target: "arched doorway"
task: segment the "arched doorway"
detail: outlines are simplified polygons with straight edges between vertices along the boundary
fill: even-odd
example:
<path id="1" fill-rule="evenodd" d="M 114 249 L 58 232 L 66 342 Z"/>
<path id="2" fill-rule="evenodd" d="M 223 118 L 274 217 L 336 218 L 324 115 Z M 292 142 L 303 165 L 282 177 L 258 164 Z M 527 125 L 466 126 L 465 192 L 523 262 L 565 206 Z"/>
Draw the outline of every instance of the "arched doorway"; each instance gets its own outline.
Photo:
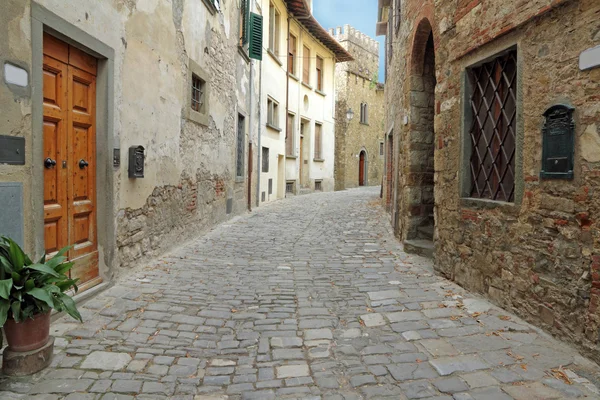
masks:
<path id="1" fill-rule="evenodd" d="M 365 186 L 367 181 L 366 175 L 367 169 L 367 159 L 365 150 L 361 150 L 359 157 L 359 186 Z"/>
<path id="2" fill-rule="evenodd" d="M 405 239 L 410 240 L 433 240 L 435 224 L 434 213 L 435 202 L 434 197 L 434 115 L 436 78 L 435 73 L 435 57 L 434 40 L 431 23 L 425 18 L 420 23 L 415 34 L 413 47 L 411 71 L 409 151 L 410 155 L 405 197 L 411 203 L 406 207 L 405 230 Z"/>

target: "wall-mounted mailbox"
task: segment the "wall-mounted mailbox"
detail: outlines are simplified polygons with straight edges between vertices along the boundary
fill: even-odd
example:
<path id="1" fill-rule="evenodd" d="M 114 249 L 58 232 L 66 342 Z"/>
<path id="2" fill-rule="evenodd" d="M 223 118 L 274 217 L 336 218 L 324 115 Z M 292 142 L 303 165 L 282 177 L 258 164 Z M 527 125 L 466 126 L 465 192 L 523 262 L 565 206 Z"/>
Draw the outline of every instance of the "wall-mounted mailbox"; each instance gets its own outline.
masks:
<path id="1" fill-rule="evenodd" d="M 0 164 L 25 165 L 25 138 L 21 137 L 8 136 L 0 135 Z"/>
<path id="2" fill-rule="evenodd" d="M 143 146 L 131 146 L 129 149 L 129 163 L 128 174 L 129 178 L 144 178 L 144 173 L 145 155 Z"/>
<path id="3" fill-rule="evenodd" d="M 543 137 L 543 148 L 541 178 L 552 179 L 573 179 L 574 175 L 574 141 L 575 123 L 573 119 L 574 108 L 566 105 L 556 105 L 551 107 L 544 113 L 545 121 L 542 131 Z"/>

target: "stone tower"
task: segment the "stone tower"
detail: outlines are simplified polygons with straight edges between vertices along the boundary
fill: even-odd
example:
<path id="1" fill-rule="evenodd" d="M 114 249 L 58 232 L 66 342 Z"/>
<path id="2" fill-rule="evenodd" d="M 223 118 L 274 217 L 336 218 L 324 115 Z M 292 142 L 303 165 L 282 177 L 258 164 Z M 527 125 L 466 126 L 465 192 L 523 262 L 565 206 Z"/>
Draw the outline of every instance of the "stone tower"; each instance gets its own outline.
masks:
<path id="1" fill-rule="evenodd" d="M 359 186 L 380 185 L 383 172 L 384 151 L 383 147 L 384 139 L 383 125 L 384 117 L 384 86 L 378 82 L 379 56 L 379 43 L 363 33 L 348 25 L 334 29 L 330 29 L 329 33 L 354 57 L 354 61 L 336 64 L 336 146 L 335 169 L 335 190 L 342 190 Z M 354 113 L 354 118 L 349 122 L 346 115 L 350 108 Z"/>

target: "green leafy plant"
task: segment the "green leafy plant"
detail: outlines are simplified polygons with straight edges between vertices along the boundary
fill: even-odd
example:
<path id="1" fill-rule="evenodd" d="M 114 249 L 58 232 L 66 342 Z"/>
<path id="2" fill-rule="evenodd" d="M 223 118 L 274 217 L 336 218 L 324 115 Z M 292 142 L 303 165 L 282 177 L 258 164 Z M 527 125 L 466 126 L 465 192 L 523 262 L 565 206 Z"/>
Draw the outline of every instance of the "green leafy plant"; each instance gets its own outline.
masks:
<path id="1" fill-rule="evenodd" d="M 76 320 L 83 321 L 74 301 L 66 292 L 72 288 L 77 292 L 77 279 L 70 279 L 66 274 L 74 265 L 64 256 L 70 247 L 64 248 L 48 261 L 45 255 L 35 264 L 12 239 L 5 237 L 0 237 L 0 327 L 4 326 L 7 318 L 12 318 L 17 322 L 21 322 L 38 314 L 48 313 L 52 309 L 67 313 Z"/>

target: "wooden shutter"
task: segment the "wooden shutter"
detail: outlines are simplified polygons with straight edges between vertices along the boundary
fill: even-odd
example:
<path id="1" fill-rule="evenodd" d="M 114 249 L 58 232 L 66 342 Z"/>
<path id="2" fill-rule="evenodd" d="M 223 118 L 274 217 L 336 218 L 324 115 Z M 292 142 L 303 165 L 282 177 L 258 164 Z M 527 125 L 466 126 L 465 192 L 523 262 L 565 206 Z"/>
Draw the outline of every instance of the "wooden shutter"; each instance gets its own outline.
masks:
<path id="1" fill-rule="evenodd" d="M 260 15 L 251 12 L 250 17 L 250 24 L 249 55 L 250 58 L 258 60 L 262 60 L 263 22 L 263 17 Z"/>
<path id="2" fill-rule="evenodd" d="M 322 90 L 323 88 L 323 59 L 319 57 L 317 57 L 316 62 L 317 82 L 317 90 Z"/>
<path id="3" fill-rule="evenodd" d="M 303 48 L 303 82 L 307 84 L 310 84 L 310 50 L 305 45 Z"/>
<path id="4" fill-rule="evenodd" d="M 317 159 L 322 159 L 322 127 L 320 124 L 316 124 L 315 127 L 315 141 L 314 158 Z"/>
<path id="5" fill-rule="evenodd" d="M 290 34 L 289 43 L 288 65 L 288 72 L 292 74 L 296 73 L 295 69 L 296 53 L 296 37 Z"/>

